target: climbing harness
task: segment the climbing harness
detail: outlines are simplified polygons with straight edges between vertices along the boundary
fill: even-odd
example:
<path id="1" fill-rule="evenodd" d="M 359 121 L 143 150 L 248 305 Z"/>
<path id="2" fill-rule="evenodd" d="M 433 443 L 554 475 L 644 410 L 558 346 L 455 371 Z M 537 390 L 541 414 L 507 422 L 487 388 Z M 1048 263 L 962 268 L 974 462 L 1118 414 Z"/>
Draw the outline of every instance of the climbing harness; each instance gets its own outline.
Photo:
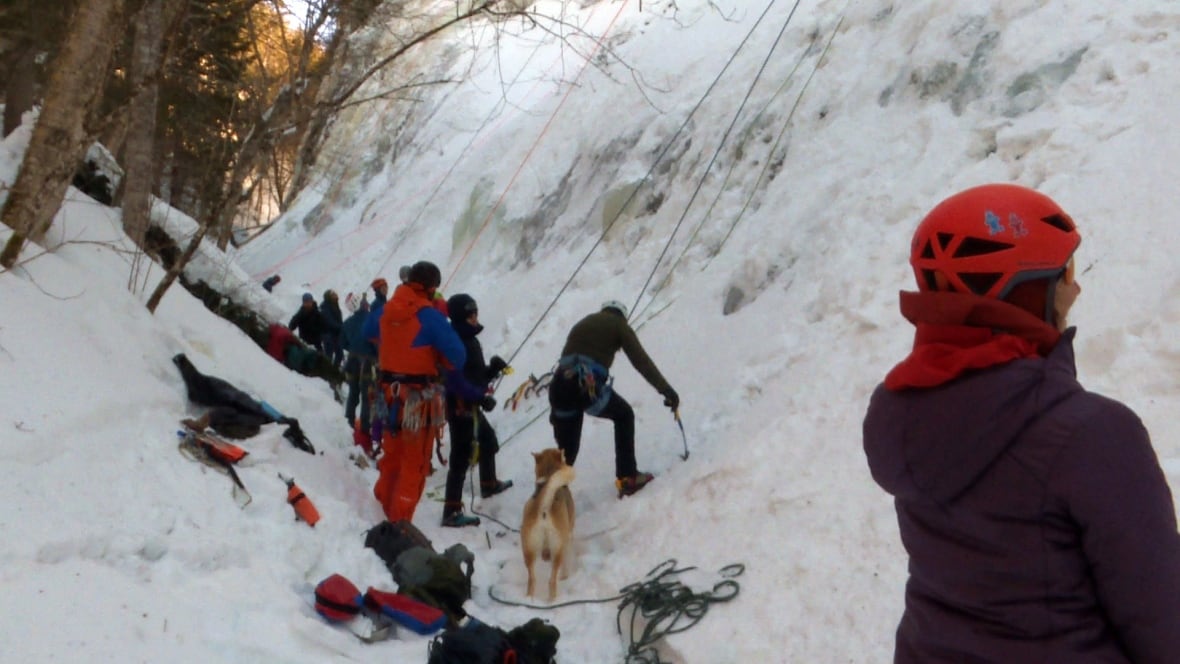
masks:
<path id="1" fill-rule="evenodd" d="M 394 435 L 403 430 L 410 432 L 429 430 L 434 434 L 436 457 L 442 466 L 449 465 L 443 454 L 443 435 L 446 427 L 445 392 L 443 385 L 426 380 L 422 377 L 383 373 L 380 387 L 383 398 L 376 399 L 373 414 L 374 418 L 380 417 L 383 424 L 384 431 Z"/>

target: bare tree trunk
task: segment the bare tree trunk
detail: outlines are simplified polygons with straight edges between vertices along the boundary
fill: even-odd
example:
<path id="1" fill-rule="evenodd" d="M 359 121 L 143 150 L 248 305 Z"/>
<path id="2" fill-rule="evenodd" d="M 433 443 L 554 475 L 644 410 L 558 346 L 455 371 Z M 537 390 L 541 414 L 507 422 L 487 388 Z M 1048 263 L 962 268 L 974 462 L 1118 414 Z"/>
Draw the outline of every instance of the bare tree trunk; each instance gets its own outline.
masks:
<path id="1" fill-rule="evenodd" d="M 35 47 L 31 45 L 25 45 L 20 55 L 15 58 L 11 75 L 5 89 L 5 101 L 3 125 L 3 135 L 7 136 L 20 125 L 23 113 L 33 107 L 36 75 Z"/>
<path id="2" fill-rule="evenodd" d="M 198 230 L 190 240 L 189 244 L 183 253 L 168 270 L 164 277 L 150 296 L 146 306 L 149 312 L 154 313 L 167 290 L 172 285 L 196 252 L 207 233 L 209 228 L 209 224 L 202 224 Z"/>
<path id="3" fill-rule="evenodd" d="M 184 0 L 148 0 L 136 18 L 133 54 L 131 66 L 131 84 L 136 93 L 131 101 L 128 115 L 129 125 L 135 129 L 127 137 L 125 148 L 125 165 L 123 211 L 124 230 L 138 247 L 142 250 L 150 220 L 150 201 L 157 172 L 154 157 L 154 144 L 159 92 L 159 77 L 162 61 L 163 42 L 168 27 L 184 7 Z M 136 291 L 143 253 L 137 251 L 129 277 L 129 288 Z"/>
<path id="4" fill-rule="evenodd" d="M 218 232 L 218 247 L 224 251 L 228 245 L 233 229 L 233 221 L 237 207 L 247 198 L 248 194 L 243 195 L 246 179 L 257 170 L 260 163 L 267 155 L 278 136 L 277 127 L 283 126 L 291 115 L 296 96 L 295 91 L 289 86 L 279 92 L 271 106 L 259 119 L 243 142 L 235 161 L 234 168 L 228 181 L 226 192 L 219 207 L 211 217 L 211 223 Z"/>
<path id="5" fill-rule="evenodd" d="M 40 242 L 61 204 L 75 168 L 87 149 L 90 137 L 85 122 L 99 98 L 116 39 L 115 33 L 124 8 L 124 0 L 83 0 L 71 19 L 62 50 L 54 60 L 41 112 L 19 172 L 0 214 L 0 219 L 15 230 L 0 254 L 0 266 L 12 268 L 26 239 Z"/>

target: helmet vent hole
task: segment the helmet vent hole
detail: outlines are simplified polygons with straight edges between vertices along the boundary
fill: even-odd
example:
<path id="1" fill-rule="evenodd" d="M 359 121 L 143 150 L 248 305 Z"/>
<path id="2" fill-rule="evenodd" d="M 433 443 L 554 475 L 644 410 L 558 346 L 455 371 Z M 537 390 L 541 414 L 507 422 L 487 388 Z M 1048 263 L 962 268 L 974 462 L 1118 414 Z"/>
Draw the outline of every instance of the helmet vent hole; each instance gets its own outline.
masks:
<path id="1" fill-rule="evenodd" d="M 927 290 L 940 290 L 939 286 L 940 286 L 939 282 L 936 276 L 936 270 L 925 269 L 921 271 L 923 281 L 925 282 Z"/>
<path id="2" fill-rule="evenodd" d="M 985 295 L 1004 277 L 1003 273 L 959 273 L 960 280 L 976 295 Z"/>
<path id="3" fill-rule="evenodd" d="M 945 251 L 953 240 L 955 236 L 953 233 L 945 233 L 941 232 L 936 234 L 936 236 L 940 250 Z"/>
<path id="4" fill-rule="evenodd" d="M 955 249 L 954 258 L 965 258 L 996 253 L 1010 249 L 1015 246 L 1011 244 L 972 237 L 968 237 Z"/>
<path id="5" fill-rule="evenodd" d="M 921 253 L 921 258 L 926 259 L 932 259 L 935 257 L 931 243 L 927 242 L 924 246 Z"/>
<path id="6" fill-rule="evenodd" d="M 1075 230 L 1075 226 L 1070 218 L 1061 214 L 1055 214 L 1043 218 L 1042 221 L 1059 229 L 1065 232 L 1072 232 Z"/>

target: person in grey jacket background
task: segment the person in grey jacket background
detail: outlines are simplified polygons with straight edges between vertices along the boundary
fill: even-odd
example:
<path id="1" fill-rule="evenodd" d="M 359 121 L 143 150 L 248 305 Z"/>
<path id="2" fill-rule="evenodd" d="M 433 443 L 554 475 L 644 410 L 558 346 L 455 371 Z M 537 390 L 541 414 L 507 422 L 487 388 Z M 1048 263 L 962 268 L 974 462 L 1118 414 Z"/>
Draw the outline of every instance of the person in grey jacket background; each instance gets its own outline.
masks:
<path id="1" fill-rule="evenodd" d="M 1072 268 L 1080 237 L 1071 218 L 1049 197 L 1017 185 L 999 184 L 971 188 L 940 203 L 923 219 L 912 240 L 911 259 L 919 292 L 901 292 L 900 311 L 916 328 L 913 349 L 873 393 L 863 425 L 864 448 L 874 480 L 894 497 L 901 539 L 910 558 L 904 612 L 896 633 L 894 662 L 1088 663 L 1180 661 L 1180 542 L 1171 493 L 1145 428 L 1134 412 L 1119 402 L 1086 390 L 1077 382 L 1073 343 L 1076 330 L 1066 326 L 1066 315 L 1081 291 Z"/>

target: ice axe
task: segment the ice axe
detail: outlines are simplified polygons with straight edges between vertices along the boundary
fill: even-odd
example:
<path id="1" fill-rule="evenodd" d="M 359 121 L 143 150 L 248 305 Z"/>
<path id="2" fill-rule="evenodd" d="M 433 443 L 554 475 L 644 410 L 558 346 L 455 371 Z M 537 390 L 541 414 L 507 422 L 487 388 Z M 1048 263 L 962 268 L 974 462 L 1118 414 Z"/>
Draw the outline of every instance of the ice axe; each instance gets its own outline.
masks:
<path id="1" fill-rule="evenodd" d="M 689 452 L 686 434 L 679 413 L 679 408 L 673 410 L 674 417 L 682 435 L 682 437 L 684 448 L 684 452 L 681 456 L 682 460 L 686 461 L 689 457 Z"/>

